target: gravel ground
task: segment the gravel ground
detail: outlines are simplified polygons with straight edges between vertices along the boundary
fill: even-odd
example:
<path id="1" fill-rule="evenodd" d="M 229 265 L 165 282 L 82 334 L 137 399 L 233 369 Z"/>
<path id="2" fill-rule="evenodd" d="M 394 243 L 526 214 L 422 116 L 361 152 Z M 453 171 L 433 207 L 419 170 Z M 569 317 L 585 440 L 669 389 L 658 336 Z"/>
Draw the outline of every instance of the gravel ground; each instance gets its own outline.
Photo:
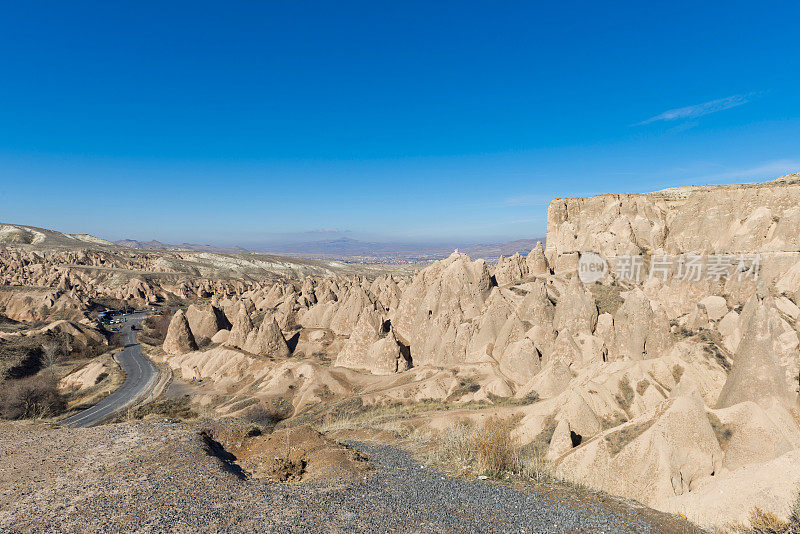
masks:
<path id="1" fill-rule="evenodd" d="M 195 428 L 185 424 L 139 422 L 84 429 L 49 429 L 0 425 L 0 532 L 327 532 L 663 532 L 643 515 L 613 509 L 596 503 L 559 502 L 543 492 L 516 490 L 507 486 L 457 480 L 420 465 L 406 453 L 393 447 L 353 444 L 368 455 L 375 469 L 356 483 L 311 483 L 279 484 L 250 479 L 242 480 L 224 469 L 222 462 L 207 454 Z"/>

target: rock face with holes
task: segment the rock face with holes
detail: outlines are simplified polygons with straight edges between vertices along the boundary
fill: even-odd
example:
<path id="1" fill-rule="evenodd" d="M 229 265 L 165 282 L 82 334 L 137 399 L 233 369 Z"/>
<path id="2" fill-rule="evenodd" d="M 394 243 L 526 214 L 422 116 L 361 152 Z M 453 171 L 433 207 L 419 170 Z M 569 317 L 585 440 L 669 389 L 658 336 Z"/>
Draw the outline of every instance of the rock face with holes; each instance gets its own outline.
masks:
<path id="1" fill-rule="evenodd" d="M 680 512 L 707 526 L 747 519 L 750 504 L 762 506 L 785 517 L 798 489 L 775 483 L 770 499 L 764 498 L 766 477 L 800 450 L 798 390 L 800 331 L 800 238 L 794 228 L 800 221 L 800 177 L 798 173 L 767 183 L 680 188 L 647 194 L 625 194 L 553 200 L 548 211 L 547 260 L 556 275 L 548 280 L 555 295 L 554 340 L 543 348 L 537 372 L 521 390 L 548 400 L 539 408 L 530 408 L 518 431 L 523 440 L 547 440 L 547 454 L 559 475 L 669 511 Z M 700 276 L 690 281 L 648 276 L 648 261 L 656 256 L 676 259 L 682 254 L 760 255 L 759 276 L 730 269 L 725 277 Z M 590 287 L 593 298 L 575 286 L 576 263 L 583 251 L 596 251 L 611 261 L 623 255 L 643 255 L 644 275 L 639 281 L 624 280 L 613 273 Z M 581 435 L 580 444 L 568 442 L 573 435 Z"/>
<path id="2" fill-rule="evenodd" d="M 685 395 L 662 401 L 655 409 L 619 426 L 606 431 L 565 457 L 558 465 L 557 475 L 585 483 L 613 494 L 624 494 L 652 506 L 665 497 L 687 494 L 710 480 L 722 468 L 723 454 L 705 410 L 704 403 L 698 395 Z"/>

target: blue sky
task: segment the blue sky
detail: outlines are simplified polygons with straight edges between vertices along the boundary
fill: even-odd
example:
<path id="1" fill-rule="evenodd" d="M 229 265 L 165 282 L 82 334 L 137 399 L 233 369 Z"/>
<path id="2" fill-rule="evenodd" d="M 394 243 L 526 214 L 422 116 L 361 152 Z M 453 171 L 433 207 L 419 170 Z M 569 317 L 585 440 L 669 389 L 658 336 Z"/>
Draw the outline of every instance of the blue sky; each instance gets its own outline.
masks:
<path id="1" fill-rule="evenodd" d="M 4 2 L 0 15 L 0 220 L 103 236 L 229 244 L 251 244 L 335 227 L 350 236 L 386 240 L 433 240 L 491 241 L 543 236 L 547 203 L 554 197 L 653 190 L 682 184 L 758 180 L 800 170 L 800 45 L 796 39 L 797 4 L 737 2 L 629 2 L 197 2 Z"/>

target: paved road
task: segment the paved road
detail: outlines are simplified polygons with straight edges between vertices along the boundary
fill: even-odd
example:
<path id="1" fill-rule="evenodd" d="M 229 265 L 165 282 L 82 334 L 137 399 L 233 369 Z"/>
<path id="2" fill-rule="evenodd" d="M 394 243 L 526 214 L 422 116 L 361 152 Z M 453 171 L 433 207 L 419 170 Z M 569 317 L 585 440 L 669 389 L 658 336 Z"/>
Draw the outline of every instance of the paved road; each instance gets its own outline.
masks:
<path id="1" fill-rule="evenodd" d="M 134 313 L 126 316 L 128 321 L 121 324 L 120 335 L 124 344 L 124 349 L 117 354 L 116 358 L 125 372 L 125 379 L 122 385 L 111 394 L 92 407 L 60 421 L 62 425 L 73 427 L 88 427 L 99 423 L 125 408 L 136 400 L 145 396 L 156 383 L 158 378 L 158 370 L 149 359 L 142 354 L 141 347 L 136 341 L 136 332 L 131 329 L 132 324 L 139 327 L 147 313 Z"/>

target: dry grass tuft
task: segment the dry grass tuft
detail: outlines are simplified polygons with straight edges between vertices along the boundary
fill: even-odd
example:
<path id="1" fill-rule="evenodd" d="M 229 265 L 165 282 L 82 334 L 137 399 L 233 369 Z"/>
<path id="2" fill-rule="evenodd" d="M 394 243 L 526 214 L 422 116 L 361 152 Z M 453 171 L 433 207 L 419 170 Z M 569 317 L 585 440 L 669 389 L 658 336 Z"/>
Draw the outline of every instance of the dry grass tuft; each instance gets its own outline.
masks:
<path id="1" fill-rule="evenodd" d="M 772 512 L 764 510 L 756 506 L 751 509 L 749 516 L 749 525 L 735 524 L 730 526 L 729 531 L 740 534 L 800 534 L 800 493 L 799 493 L 786 520 L 782 519 Z"/>
<path id="2" fill-rule="evenodd" d="M 462 474 L 483 475 L 495 478 L 505 478 L 511 476 L 538 483 L 557 482 L 553 475 L 549 461 L 545 457 L 546 447 L 529 445 L 521 448 L 518 439 L 512 435 L 515 423 L 513 419 L 490 418 L 481 426 L 477 426 L 470 422 L 460 422 L 434 438 L 429 460 L 449 472 L 457 472 Z"/>
<path id="3" fill-rule="evenodd" d="M 622 286 L 616 285 L 605 285 L 599 284 L 591 284 L 589 287 L 597 304 L 599 314 L 606 313 L 614 314 L 619 308 L 623 302 L 621 295 L 623 290 Z"/>
<path id="4" fill-rule="evenodd" d="M 496 474 L 504 472 L 518 472 L 520 463 L 519 448 L 518 440 L 512 435 L 513 427 L 510 421 L 497 418 L 491 418 L 485 422 L 483 426 L 475 433 L 475 445 L 477 461 L 481 470 L 487 473 Z"/>
<path id="5" fill-rule="evenodd" d="M 436 463 L 445 466 L 450 469 L 468 469 L 476 465 L 477 453 L 475 446 L 475 437 L 476 433 L 474 425 L 470 422 L 463 422 L 455 425 L 436 438 L 434 447 L 431 454 L 431 459 Z"/>

